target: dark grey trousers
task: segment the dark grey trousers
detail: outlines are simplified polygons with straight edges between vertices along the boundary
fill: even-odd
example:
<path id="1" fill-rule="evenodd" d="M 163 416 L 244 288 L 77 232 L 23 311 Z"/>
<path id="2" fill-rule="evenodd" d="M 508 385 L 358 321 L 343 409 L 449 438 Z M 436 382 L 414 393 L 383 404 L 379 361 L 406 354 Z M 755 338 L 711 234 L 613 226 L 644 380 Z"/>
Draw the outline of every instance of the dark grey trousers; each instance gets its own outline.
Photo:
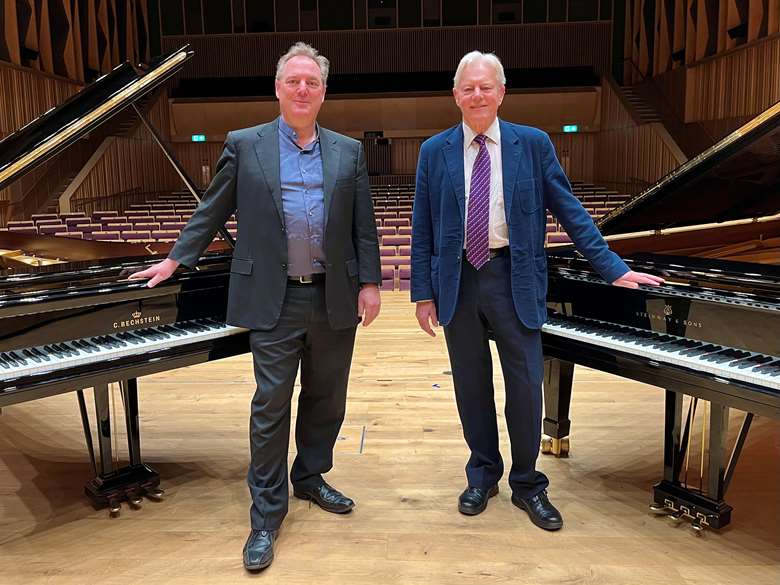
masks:
<path id="1" fill-rule="evenodd" d="M 252 501 L 250 512 L 252 529 L 277 530 L 288 511 L 288 472 L 287 468 L 293 388 L 299 364 L 301 368 L 301 390 L 299 399 L 295 434 L 297 454 L 290 472 L 290 479 L 294 487 L 318 487 L 323 481 L 322 475 L 331 469 L 333 464 L 333 448 L 344 417 L 347 387 L 356 331 L 356 327 L 334 330 L 328 324 L 324 284 L 302 286 L 289 285 L 278 325 L 271 331 L 251 331 L 250 338 L 257 388 L 251 405 L 250 428 L 251 461 L 248 472 L 248 483 Z"/>

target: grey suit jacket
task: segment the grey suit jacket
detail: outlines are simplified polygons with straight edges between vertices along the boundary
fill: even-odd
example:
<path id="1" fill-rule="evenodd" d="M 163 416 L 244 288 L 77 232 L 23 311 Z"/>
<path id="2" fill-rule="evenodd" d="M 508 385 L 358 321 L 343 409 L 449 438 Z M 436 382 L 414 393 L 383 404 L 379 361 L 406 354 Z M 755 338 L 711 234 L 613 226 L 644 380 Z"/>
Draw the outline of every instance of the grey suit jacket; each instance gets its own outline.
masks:
<path id="1" fill-rule="evenodd" d="M 188 267 L 194 266 L 220 226 L 235 212 L 238 224 L 238 236 L 231 266 L 227 320 L 230 325 L 268 331 L 277 325 L 286 291 L 288 255 L 280 181 L 278 118 L 270 123 L 229 132 L 213 179 L 196 211 L 183 230 L 169 257 Z M 360 283 L 381 283 L 381 272 L 376 228 L 362 143 L 320 127 L 320 137 L 324 183 L 324 246 L 326 258 L 326 302 L 329 322 L 336 330 L 358 324 L 357 299 Z"/>

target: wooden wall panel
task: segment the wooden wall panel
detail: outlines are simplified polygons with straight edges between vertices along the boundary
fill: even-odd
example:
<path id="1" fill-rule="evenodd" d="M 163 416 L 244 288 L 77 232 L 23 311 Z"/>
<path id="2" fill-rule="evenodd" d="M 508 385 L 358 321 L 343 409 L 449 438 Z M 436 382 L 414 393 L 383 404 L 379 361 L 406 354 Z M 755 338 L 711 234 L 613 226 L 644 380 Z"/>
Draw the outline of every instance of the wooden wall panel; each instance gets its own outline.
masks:
<path id="1" fill-rule="evenodd" d="M 714 56 L 726 53 L 746 44 L 772 35 L 780 30 L 780 2 L 776 0 L 623 0 L 626 4 L 626 22 L 624 42 L 625 54 L 630 61 L 623 70 L 629 72 L 627 83 L 638 83 L 643 77 L 660 75 L 684 64 L 691 65 Z"/>
<path id="2" fill-rule="evenodd" d="M 551 140 L 556 149 L 558 158 L 569 179 L 590 182 L 594 181 L 594 157 L 598 134 L 594 133 L 562 134 L 564 133 L 550 134 Z"/>
<path id="3" fill-rule="evenodd" d="M 138 126 L 130 136 L 116 137 L 103 156 L 97 163 L 71 197 L 71 207 L 77 209 L 85 208 L 85 201 L 127 192 L 134 190 L 144 193 L 155 193 L 183 189 L 183 184 L 174 170 L 148 132 L 143 126 Z M 167 94 L 162 94 L 145 115 L 166 141 L 169 137 L 169 115 Z M 193 172 L 192 177 L 197 181 L 197 175 Z"/>
<path id="4" fill-rule="evenodd" d="M 70 81 L 46 75 L 32 69 L 19 67 L 0 62 L 0 139 L 14 132 L 55 106 L 63 102 L 79 90 L 80 86 Z M 0 201 L 9 202 L 5 205 L 8 214 L 19 215 L 21 202 L 28 190 L 42 178 L 49 166 L 43 165 L 36 170 L 21 178 L 0 192 Z"/>
<path id="5" fill-rule="evenodd" d="M 687 89 L 686 122 L 710 120 L 756 115 L 780 99 L 780 38 L 775 37 L 742 47 L 717 58 L 709 60 L 690 68 L 688 72 Z"/>
<path id="6" fill-rule="evenodd" d="M 550 134 L 551 139 L 556 148 L 560 160 L 571 179 L 589 181 L 593 180 L 593 169 L 594 153 L 597 137 L 596 133 L 583 133 L 579 134 Z M 374 139 L 363 139 L 370 175 L 415 175 L 420 146 L 425 138 L 391 138 L 388 143 L 390 172 L 382 172 L 388 163 L 384 158 L 372 158 L 371 147 L 368 143 L 373 143 Z M 202 165 L 208 165 L 212 176 L 215 165 L 224 147 L 218 142 L 195 143 L 189 142 L 177 142 L 172 144 L 173 149 L 183 166 L 196 183 L 203 187 L 202 176 Z"/>
<path id="7" fill-rule="evenodd" d="M 422 138 L 395 138 L 391 140 L 391 174 L 415 174 L 421 144 L 425 140 Z"/>
<path id="8" fill-rule="evenodd" d="M 611 22 L 558 23 L 541 25 L 508 25 L 473 28 L 451 28 L 320 32 L 194 36 L 174 36 L 162 38 L 163 51 L 173 50 L 188 42 L 197 56 L 187 64 L 184 75 L 188 77 L 222 77 L 269 76 L 273 74 L 277 59 L 295 42 L 301 40 L 312 44 L 332 61 L 337 73 L 403 72 L 413 68 L 418 71 L 454 71 L 461 56 L 473 49 L 496 51 L 507 68 L 532 68 L 558 66 L 593 66 L 598 73 L 609 71 L 611 59 Z"/>
<path id="9" fill-rule="evenodd" d="M 2 43 L 4 47 L 4 55 L 0 57 L 1 60 L 6 60 L 11 63 L 21 63 L 20 49 L 19 28 L 16 2 L 4 1 L 2 9 L 2 30 L 0 34 L 3 38 Z"/>
<path id="10" fill-rule="evenodd" d="M 148 62 L 151 55 L 150 43 L 159 39 L 159 26 L 150 26 L 148 4 L 156 0 L 19 0 L 5 0 L 0 15 L 0 59 L 13 64 L 30 67 L 47 73 L 59 75 L 80 82 L 91 80 L 101 73 L 106 73 L 125 60 Z"/>
<path id="11" fill-rule="evenodd" d="M 593 181 L 598 184 L 603 184 L 627 192 L 635 192 L 645 185 L 654 182 L 681 164 L 679 160 L 663 137 L 661 124 L 647 124 L 637 125 L 611 85 L 605 81 L 602 85 L 602 131 L 594 138 L 593 171 Z"/>

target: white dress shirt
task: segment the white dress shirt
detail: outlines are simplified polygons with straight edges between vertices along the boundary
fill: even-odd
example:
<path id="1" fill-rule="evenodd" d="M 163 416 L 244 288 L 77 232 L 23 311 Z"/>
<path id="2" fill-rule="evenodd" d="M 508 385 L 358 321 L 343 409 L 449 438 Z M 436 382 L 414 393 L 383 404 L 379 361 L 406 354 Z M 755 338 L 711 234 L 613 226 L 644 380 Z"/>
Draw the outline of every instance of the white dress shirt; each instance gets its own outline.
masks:
<path id="1" fill-rule="evenodd" d="M 491 171 L 490 178 L 489 237 L 489 248 L 501 248 L 509 245 L 508 234 L 504 205 L 500 129 L 497 117 L 484 134 L 487 138 L 486 145 L 490 158 Z M 468 213 L 468 204 L 472 171 L 479 149 L 479 143 L 473 139 L 478 135 L 463 121 L 464 144 L 465 206 L 465 215 L 467 221 Z M 468 246 L 464 235 L 464 247 Z"/>

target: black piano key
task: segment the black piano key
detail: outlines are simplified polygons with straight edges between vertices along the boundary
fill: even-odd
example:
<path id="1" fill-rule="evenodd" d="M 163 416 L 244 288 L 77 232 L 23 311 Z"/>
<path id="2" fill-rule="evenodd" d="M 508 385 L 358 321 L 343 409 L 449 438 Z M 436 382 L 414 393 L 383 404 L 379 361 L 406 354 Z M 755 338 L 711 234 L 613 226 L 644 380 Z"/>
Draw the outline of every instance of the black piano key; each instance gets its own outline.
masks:
<path id="1" fill-rule="evenodd" d="M 107 336 L 112 344 L 115 348 L 121 347 L 125 347 L 128 345 L 124 341 L 120 339 L 116 336 Z"/>
<path id="2" fill-rule="evenodd" d="M 22 365 L 27 365 L 27 361 L 22 357 L 14 351 L 11 351 L 7 353 L 10 355 L 18 362 Z"/>
<path id="3" fill-rule="evenodd" d="M 713 344 L 707 344 L 680 353 L 684 355 L 692 357 L 701 356 L 705 355 L 722 350 L 722 346 L 717 345 Z"/>
<path id="4" fill-rule="evenodd" d="M 761 364 L 753 368 L 752 371 L 759 373 L 765 373 L 771 371 L 773 367 L 780 365 L 780 361 L 773 357 L 771 361 Z"/>
<path id="5" fill-rule="evenodd" d="M 733 361 L 728 364 L 729 367 L 734 367 L 740 369 L 744 369 L 756 366 L 762 364 L 766 363 L 771 362 L 772 357 L 759 354 L 755 354 L 744 358 Z"/>
<path id="6" fill-rule="evenodd" d="M 98 351 L 98 349 L 94 346 L 85 340 L 79 340 L 78 343 L 81 348 L 89 353 L 94 353 Z"/>
<path id="7" fill-rule="evenodd" d="M 63 343 L 58 343 L 60 344 L 56 344 L 66 356 L 71 357 L 77 355 L 77 353 L 71 348 L 65 344 Z"/>
<path id="8" fill-rule="evenodd" d="M 6 358 L 4 354 L 0 353 L 0 366 L 1 366 L 5 369 L 10 369 L 13 365 L 14 364 L 10 360 Z"/>
<path id="9" fill-rule="evenodd" d="M 31 359 L 36 363 L 41 363 L 42 360 L 29 349 L 25 349 L 21 351 L 23 352 L 22 353 Z"/>
<path id="10" fill-rule="evenodd" d="M 30 349 L 43 360 L 46 361 L 50 361 L 50 358 L 48 354 L 37 347 L 34 347 Z"/>

